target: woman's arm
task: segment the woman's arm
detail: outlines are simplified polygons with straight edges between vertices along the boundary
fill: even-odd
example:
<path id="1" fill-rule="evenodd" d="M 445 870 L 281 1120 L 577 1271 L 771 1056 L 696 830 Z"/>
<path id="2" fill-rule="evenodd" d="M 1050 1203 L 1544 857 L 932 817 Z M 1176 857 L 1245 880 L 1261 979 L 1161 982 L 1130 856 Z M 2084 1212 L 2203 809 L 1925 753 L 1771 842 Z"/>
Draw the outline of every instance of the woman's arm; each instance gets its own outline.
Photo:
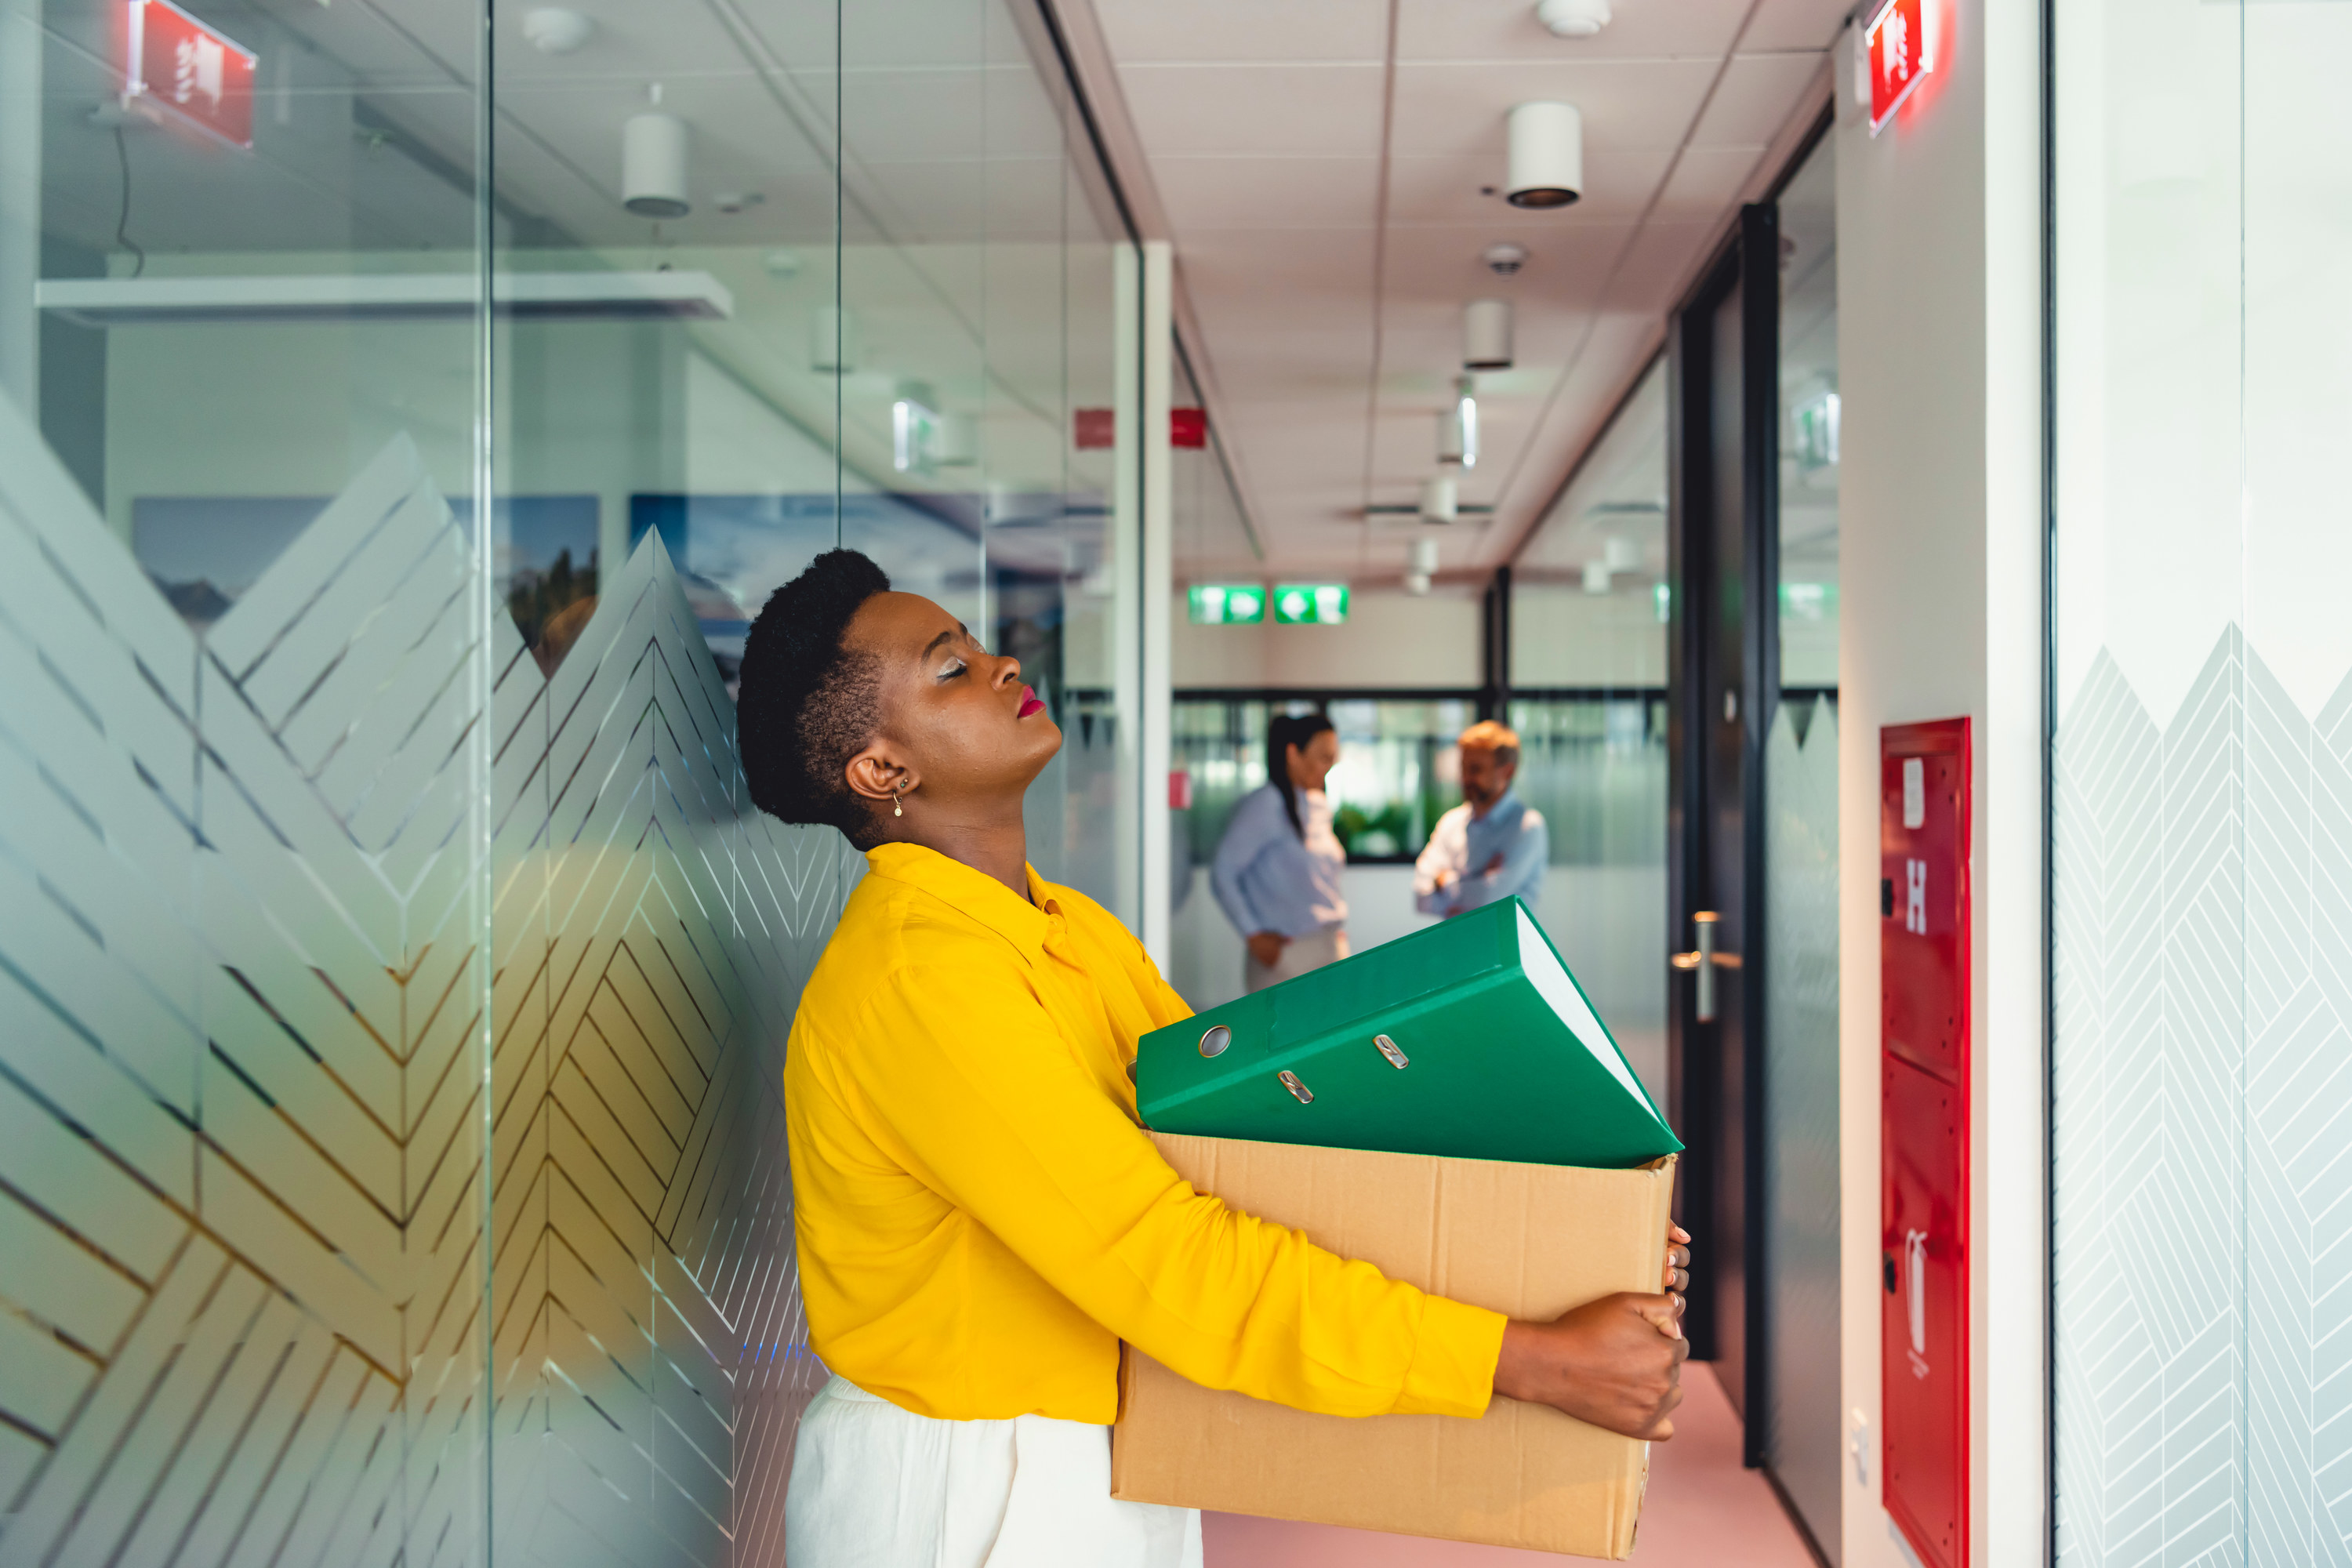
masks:
<path id="1" fill-rule="evenodd" d="M 1243 874 L 1265 852 L 1276 826 L 1286 833 L 1287 824 L 1277 810 L 1268 811 L 1271 796 L 1262 791 L 1244 795 L 1229 824 L 1212 863 L 1211 882 L 1213 892 L 1236 931 L 1247 941 L 1274 931 L 1273 919 L 1255 907 L 1243 884 Z M 1260 963 L 1274 962 L 1261 954 Z"/>
<path id="2" fill-rule="evenodd" d="M 1315 1411 L 1352 1415 L 1415 1411 L 1476 1416 L 1495 1390 L 1506 1322 L 1503 1315 L 1426 1294 L 1192 1190 L 1078 1063 L 1014 965 L 995 951 L 967 963 L 903 970 L 877 986 L 856 1026 L 863 1049 L 834 1052 L 840 1078 L 873 1136 L 919 1178 L 964 1209 L 1089 1317 L 1192 1381 Z"/>

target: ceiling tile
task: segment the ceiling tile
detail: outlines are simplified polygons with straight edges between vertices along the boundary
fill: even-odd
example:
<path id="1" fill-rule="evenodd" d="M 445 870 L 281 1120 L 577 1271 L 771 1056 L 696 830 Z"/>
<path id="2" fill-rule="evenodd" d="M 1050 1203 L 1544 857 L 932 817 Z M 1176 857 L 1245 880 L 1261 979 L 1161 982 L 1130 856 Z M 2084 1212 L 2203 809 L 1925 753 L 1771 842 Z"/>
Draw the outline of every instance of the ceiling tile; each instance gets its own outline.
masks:
<path id="1" fill-rule="evenodd" d="M 1806 88 L 1822 67 L 1824 56 L 1817 53 L 1743 55 L 1733 59 L 1693 135 L 1694 145 L 1765 145 L 1775 137 L 1793 113 Z"/>
<path id="2" fill-rule="evenodd" d="M 1512 105 L 1532 100 L 1561 100 L 1578 106 L 1583 117 L 1587 156 L 1624 145 L 1676 145 L 1685 133 L 1717 71 L 1716 61 L 1602 61 L 1399 64 L 1397 75 L 1392 151 L 1400 156 L 1489 156 L 1498 163 L 1507 149 L 1506 117 Z"/>
<path id="3" fill-rule="evenodd" d="M 1701 221 L 1723 213 L 1736 201 L 1764 153 L 1763 147 L 1695 147 L 1685 150 L 1661 195 L 1655 215 L 1662 221 Z"/>
<path id="4" fill-rule="evenodd" d="M 1623 58 L 1720 58 L 1731 44 L 1750 0 L 1612 0 L 1612 21 L 1596 38 L 1569 39 L 1554 36 L 1536 19 L 1534 0 L 1401 0 L 1398 48 L 1400 60 L 1587 60 Z"/>
<path id="5" fill-rule="evenodd" d="M 1171 156 L 1153 159 L 1154 176 L 1171 224 L 1179 235 L 1197 229 L 1360 227 L 1375 217 L 1378 163 L 1372 158 L 1230 158 Z"/>
<path id="6" fill-rule="evenodd" d="M 1612 311 L 1653 312 L 1660 318 L 1677 302 L 1719 228 L 1717 223 L 1652 223 L 1645 226 L 1630 249 L 1607 303 Z"/>
<path id="7" fill-rule="evenodd" d="M 1122 65 L 1121 84 L 1138 131 L 1153 159 L 1178 154 L 1334 155 L 1379 156 L 1384 71 L 1377 63 L 1323 65 Z"/>
<path id="8" fill-rule="evenodd" d="M 1122 62 L 1220 60 L 1385 60 L 1387 8 L 1382 0 L 1286 0 L 1278 5 L 1254 0 L 1097 0 L 1094 5 L 1114 58 Z"/>
<path id="9" fill-rule="evenodd" d="M 1738 47 L 1744 53 L 1786 50 L 1822 50 L 1833 46 L 1854 9 L 1852 0 L 1763 0 Z"/>

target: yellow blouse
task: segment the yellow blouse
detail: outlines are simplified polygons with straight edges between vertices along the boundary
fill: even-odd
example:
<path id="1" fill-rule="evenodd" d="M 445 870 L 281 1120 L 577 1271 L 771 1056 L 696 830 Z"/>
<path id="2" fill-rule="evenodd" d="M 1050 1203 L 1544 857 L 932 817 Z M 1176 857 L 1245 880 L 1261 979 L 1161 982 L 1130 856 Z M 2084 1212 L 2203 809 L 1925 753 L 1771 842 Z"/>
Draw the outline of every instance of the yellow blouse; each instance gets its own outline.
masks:
<path id="1" fill-rule="evenodd" d="M 877 847 L 804 992 L 789 1041 L 784 1080 L 802 1285 L 813 1349 L 835 1373 L 913 1412 L 941 1418 L 1003 1418 L 1028 1413 L 1107 1425 L 1116 1417 L 1118 1342 L 1123 1338 L 1193 1381 L 1314 1411 L 1355 1415 L 1403 1411 L 1478 1416 L 1488 1405 L 1505 1318 L 1415 1289 L 1196 1192 L 1166 1164 L 1137 1121 L 1129 1071 L 1139 1034 L 1191 1015 L 1130 933 L 1096 902 L 1029 872 L 1030 903 L 984 875 L 927 848 Z"/>

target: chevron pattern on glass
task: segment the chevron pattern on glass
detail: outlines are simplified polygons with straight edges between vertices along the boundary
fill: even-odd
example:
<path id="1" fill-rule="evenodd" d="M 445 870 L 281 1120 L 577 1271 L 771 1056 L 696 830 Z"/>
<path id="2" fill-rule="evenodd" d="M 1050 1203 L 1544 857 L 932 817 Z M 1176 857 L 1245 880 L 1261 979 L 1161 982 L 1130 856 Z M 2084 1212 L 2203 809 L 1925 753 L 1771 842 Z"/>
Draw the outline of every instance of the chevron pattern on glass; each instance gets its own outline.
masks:
<path id="1" fill-rule="evenodd" d="M 2099 656 L 2059 735 L 2057 823 L 2056 1254 L 2061 1551 L 2066 1563 L 2352 1564 L 2352 680 L 2310 720 L 2233 627 L 2218 644 L 2172 722 L 2160 732 L 2110 656 Z"/>
<path id="2" fill-rule="evenodd" d="M 500 1543 L 532 1556 L 634 1563 L 777 1556 L 793 1422 L 818 1380 L 799 1315 L 776 1071 L 792 1006 L 854 868 L 835 834 L 775 826 L 744 805 L 729 703 L 657 541 L 640 550 L 551 683 L 500 614 L 483 647 L 473 550 L 404 437 L 394 440 L 202 639 L 172 611 L 11 404 L 0 407 L 0 1564 L 461 1563 L 484 1559 L 484 1267 L 488 1256 Z M 494 1225 L 486 1248 L 480 995 L 492 980 Z M 478 706 L 486 660 L 496 686 L 488 725 Z"/>
<path id="3" fill-rule="evenodd" d="M 492 729 L 496 759 L 495 1300 L 499 1395 L 496 1529 L 529 1550 L 572 1563 L 717 1563 L 778 1559 L 792 1423 L 820 1381 L 799 1311 L 780 1098 L 782 1049 L 799 990 L 831 930 L 855 858 L 834 831 L 782 827 L 750 806 L 735 756 L 734 710 L 657 532 L 648 531 L 551 681 L 514 640 L 502 649 Z"/>

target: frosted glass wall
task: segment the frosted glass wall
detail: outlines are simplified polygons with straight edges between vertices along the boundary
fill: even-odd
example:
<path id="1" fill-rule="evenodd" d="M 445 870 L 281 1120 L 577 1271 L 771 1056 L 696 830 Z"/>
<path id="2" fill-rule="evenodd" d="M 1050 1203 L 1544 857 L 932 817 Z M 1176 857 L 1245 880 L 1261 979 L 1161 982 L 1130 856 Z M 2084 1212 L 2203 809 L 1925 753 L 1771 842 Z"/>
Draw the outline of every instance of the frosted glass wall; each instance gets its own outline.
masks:
<path id="1" fill-rule="evenodd" d="M 2342 475 L 2352 408 L 2352 295 L 2341 260 L 2352 240 L 2352 107 L 2333 79 L 2352 37 L 2352 9 L 2331 4 L 2093 4 L 2058 7 L 2058 483 L 2054 1268 L 2059 1550 L 2063 1563 L 2338 1563 L 2352 1558 L 2352 634 L 2340 587 L 2352 570 L 2352 501 Z"/>
<path id="2" fill-rule="evenodd" d="M 845 21 L 831 0 L 591 6 L 570 33 L 473 0 L 280 5 L 0 0 L 0 1563 L 775 1563 L 795 1420 L 824 1373 L 807 1352 L 796 1280 L 779 1068 L 799 989 L 861 864 L 833 830 L 782 827 L 749 806 L 735 751 L 733 683 L 749 617 L 818 550 L 850 542 L 1019 656 L 1072 740 L 1034 799 L 1032 852 L 1043 870 L 1112 899 L 1134 854 L 1101 803 L 1135 794 L 1098 670 L 1134 637 L 1108 607 L 1131 458 L 1079 432 L 1131 428 L 1118 303 L 1133 258 L 1042 19 L 1028 0 L 877 0 Z M 648 186 L 624 187 L 624 138 L 660 115 L 685 156 Z"/>

